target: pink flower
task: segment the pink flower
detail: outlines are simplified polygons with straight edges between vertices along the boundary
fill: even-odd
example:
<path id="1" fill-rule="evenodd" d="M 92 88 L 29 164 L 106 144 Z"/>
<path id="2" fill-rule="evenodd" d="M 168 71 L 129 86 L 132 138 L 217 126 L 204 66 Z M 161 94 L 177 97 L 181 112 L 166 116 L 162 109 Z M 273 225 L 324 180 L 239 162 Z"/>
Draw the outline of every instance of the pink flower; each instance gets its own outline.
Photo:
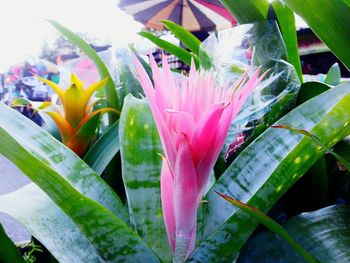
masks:
<path id="1" fill-rule="evenodd" d="M 196 71 L 195 66 L 191 66 L 189 77 L 182 76 L 178 80 L 174 78 L 166 59 L 163 59 L 163 69 L 159 69 L 153 57 L 151 55 L 151 63 L 154 85 L 139 61 L 134 57 L 140 83 L 149 102 L 162 143 L 165 155 L 161 173 L 161 196 L 163 212 L 169 242 L 174 255 L 174 261 L 182 262 L 193 250 L 195 245 L 197 213 L 197 209 L 200 202 L 210 174 L 223 146 L 225 138 L 231 123 L 241 108 L 244 102 L 265 75 L 259 77 L 260 67 L 249 80 L 247 72 L 238 80 L 234 84 L 232 88 L 218 87 L 215 83 L 213 74 L 209 73 Z"/>

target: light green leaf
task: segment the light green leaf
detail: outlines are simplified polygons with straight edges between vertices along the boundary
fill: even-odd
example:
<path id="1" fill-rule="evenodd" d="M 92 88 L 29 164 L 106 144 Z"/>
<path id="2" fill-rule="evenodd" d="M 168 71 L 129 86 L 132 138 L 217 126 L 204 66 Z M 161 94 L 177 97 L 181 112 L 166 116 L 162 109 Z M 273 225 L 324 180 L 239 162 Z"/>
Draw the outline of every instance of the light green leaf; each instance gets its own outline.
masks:
<path id="1" fill-rule="evenodd" d="M 25 262 L 23 258 L 17 249 L 16 246 L 7 235 L 1 224 L 0 225 L 0 262 L 7 263 L 20 263 Z"/>
<path id="2" fill-rule="evenodd" d="M 299 134 L 293 134 L 289 131 L 270 128 L 263 133 L 240 154 L 220 178 L 205 198 L 209 202 L 203 205 L 204 222 L 199 226 L 199 230 L 205 238 L 196 249 L 191 257 L 190 261 L 199 263 L 203 260 L 212 261 L 219 257 L 224 261 L 233 260 L 256 226 L 257 222 L 238 210 L 226 204 L 214 191 L 229 195 L 266 213 L 277 201 L 325 152 L 310 139 Z M 306 129 L 314 134 L 329 148 L 350 133 L 350 84 L 348 83 L 336 87 L 310 100 L 296 108 L 279 120 L 276 125 L 289 125 L 301 129 Z"/>
<path id="3" fill-rule="evenodd" d="M 342 206 L 340 205 L 323 208 L 319 210 L 302 214 L 294 217 L 287 221 L 284 226 L 294 239 L 314 255 L 321 262 L 350 262 L 350 210 L 349 206 Z M 238 262 L 261 262 L 261 258 L 265 262 L 284 262 L 289 263 L 302 262 L 302 258 L 298 254 L 291 250 L 286 242 L 270 232 L 264 232 L 255 236 L 249 240 L 241 252 Z"/>
<path id="4" fill-rule="evenodd" d="M 162 22 L 165 26 L 168 29 L 186 46 L 194 53 L 196 57 L 200 58 L 200 65 L 204 68 L 208 70 L 212 67 L 210 58 L 204 49 L 200 49 L 201 45 L 201 41 L 189 31 L 187 30 L 183 27 L 169 20 L 163 20 Z"/>
<path id="5" fill-rule="evenodd" d="M 284 0 L 285 3 L 297 14 L 304 19 L 307 24 L 315 33 L 331 50 L 345 65 L 350 70 L 350 48 L 349 50 L 350 36 L 349 24 L 350 18 L 350 10 L 349 1 L 341 0 L 334 1 L 324 0 L 320 0 L 316 1 L 312 0 Z"/>
<path id="6" fill-rule="evenodd" d="M 199 63 L 197 56 L 191 54 L 191 53 L 184 49 L 167 41 L 161 39 L 149 32 L 148 32 L 143 31 L 138 34 L 146 38 L 152 42 L 159 47 L 165 50 L 174 55 L 184 62 L 185 64 L 190 65 L 191 65 L 191 60 L 193 59 L 197 67 L 198 67 Z"/>
<path id="7" fill-rule="evenodd" d="M 59 262 L 99 262 L 102 260 L 93 246 L 87 238 L 82 233 L 67 215 L 63 213 L 53 201 L 39 188 L 32 183 L 13 192 L 0 196 L 0 211 L 9 215 L 18 221 L 37 239 L 42 243 Z"/>
<path id="8" fill-rule="evenodd" d="M 184 28 L 177 24 L 169 20 L 164 20 L 160 21 L 165 25 L 165 27 L 171 31 L 181 42 L 189 48 L 192 52 L 198 56 L 199 51 L 199 47 L 201 43 L 201 41 L 190 32 Z"/>
<path id="9" fill-rule="evenodd" d="M 160 196 L 160 182 L 161 160 L 159 153 L 162 153 L 162 147 L 153 118 L 152 114 L 145 98 L 141 100 L 130 95 L 125 98 L 125 102 L 120 120 L 120 141 L 123 179 L 128 199 L 128 206 L 131 219 L 130 220 L 135 230 L 164 261 L 171 262 L 171 252 L 166 235 L 162 212 Z"/>
<path id="10" fill-rule="evenodd" d="M 285 125 L 278 125 L 276 126 L 271 126 L 274 128 L 281 128 L 285 129 L 304 135 L 309 137 L 310 138 L 327 153 L 329 153 L 335 157 L 340 163 L 344 165 L 349 172 L 350 172 L 350 162 L 345 159 L 341 156 L 339 155 L 330 148 L 322 143 L 322 141 L 316 136 L 305 130 L 296 129 L 292 127 Z"/>
<path id="11" fill-rule="evenodd" d="M 64 36 L 70 41 L 78 47 L 93 61 L 97 68 L 99 72 L 101 79 L 109 78 L 109 80 L 105 86 L 105 91 L 106 97 L 109 107 L 116 109 L 120 111 L 120 106 L 118 97 L 114 83 L 112 78 L 106 66 L 102 60 L 91 46 L 80 37 L 76 34 L 56 21 L 52 20 L 46 20 L 54 27 Z M 109 113 L 109 119 L 112 125 L 112 123 L 117 120 L 117 116 L 112 113 Z"/>
<path id="12" fill-rule="evenodd" d="M 250 23 L 259 21 L 263 21 L 267 19 L 267 17 L 269 5 L 267 0 L 249 0 L 251 1 L 243 0 L 220 0 L 223 4 L 231 13 L 237 20 L 240 24 Z"/>
<path id="13" fill-rule="evenodd" d="M 324 82 L 327 84 L 332 85 L 336 85 L 340 83 L 341 79 L 341 75 L 340 68 L 338 64 L 339 63 L 336 63 L 332 65 L 327 73 L 326 77 Z M 350 42 L 350 39 L 349 40 Z"/>
<path id="14" fill-rule="evenodd" d="M 84 161 L 100 175 L 101 175 L 109 163 L 113 158 L 119 150 L 119 131 L 118 133 L 119 125 L 119 121 L 117 121 L 95 142 L 84 157 Z"/>

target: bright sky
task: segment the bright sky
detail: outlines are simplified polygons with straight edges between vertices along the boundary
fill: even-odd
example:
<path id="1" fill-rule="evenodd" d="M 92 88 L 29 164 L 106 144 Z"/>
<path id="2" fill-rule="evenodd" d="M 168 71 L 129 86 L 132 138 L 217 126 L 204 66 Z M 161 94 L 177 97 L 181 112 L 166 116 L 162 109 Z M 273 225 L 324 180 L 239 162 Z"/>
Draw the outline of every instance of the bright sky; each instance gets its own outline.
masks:
<path id="1" fill-rule="evenodd" d="M 134 21 L 132 17 L 126 14 L 117 7 L 118 0 L 0 0 L 0 32 L 1 36 L 0 47 L 0 72 L 5 72 L 10 65 L 18 63 L 31 56 L 37 56 L 44 41 L 55 39 L 56 30 L 45 21 L 44 18 L 54 19 L 75 32 L 81 32 L 104 39 L 108 39 L 117 44 L 121 45 L 134 42 L 140 39 L 136 34 L 143 26 L 139 23 Z"/>
<path id="2" fill-rule="evenodd" d="M 49 41 L 55 38 L 56 30 L 43 19 L 45 18 L 54 19 L 74 31 L 83 33 L 103 39 L 107 39 L 118 45 L 124 45 L 138 41 L 141 38 L 135 34 L 142 29 L 142 25 L 134 21 L 132 17 L 126 14 L 117 7 L 118 0 L 0 0 L 0 32 L 1 36 L 0 47 L 0 72 L 6 71 L 9 66 L 21 62 L 27 58 L 34 57 L 38 55 L 45 40 Z M 301 21 L 297 18 L 297 25 Z"/>

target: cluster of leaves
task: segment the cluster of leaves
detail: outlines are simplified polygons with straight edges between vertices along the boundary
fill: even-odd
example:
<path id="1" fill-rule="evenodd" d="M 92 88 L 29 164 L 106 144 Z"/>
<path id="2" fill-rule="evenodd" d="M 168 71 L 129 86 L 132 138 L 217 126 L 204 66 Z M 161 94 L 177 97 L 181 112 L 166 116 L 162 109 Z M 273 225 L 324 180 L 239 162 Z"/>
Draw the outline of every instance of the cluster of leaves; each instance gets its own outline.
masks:
<path id="1" fill-rule="evenodd" d="M 105 90 L 108 106 L 121 112 L 120 120 L 116 115 L 109 115 L 110 127 L 96 142 L 82 160 L 49 134 L 16 112 L 0 104 L 0 152 L 34 182 L 12 193 L 0 196 L 0 211 L 8 214 L 20 221 L 50 252 L 60 262 L 170 262 L 172 256 L 167 242 L 161 209 L 159 179 L 161 161 L 158 155 L 161 151 L 161 145 L 150 110 L 145 99 L 137 99 L 131 95 L 119 99 L 114 83 L 110 81 Z M 283 116 L 275 115 L 275 126 L 294 128 L 282 129 L 264 126 L 255 140 L 249 141 L 229 166 L 216 173 L 217 180 L 208 191 L 198 212 L 198 236 L 196 248 L 186 261 L 191 262 L 231 262 L 235 258 L 240 262 L 248 262 L 263 258 L 268 262 L 282 258 L 294 263 L 302 259 L 288 244 L 289 243 L 313 263 L 315 259 L 324 262 L 349 262 L 350 210 L 348 206 L 332 206 L 290 218 L 285 224 L 288 234 L 277 225 L 264 216 L 295 183 L 329 152 L 333 153 L 332 147 L 350 134 L 350 83 L 343 83 L 331 88 L 319 83 L 302 83 L 298 100 L 299 105 Z M 294 65 L 296 74 L 302 79 L 296 44 L 292 10 L 300 15 L 340 59 L 349 67 L 348 57 L 350 52 L 345 48 L 350 39 L 345 31 L 349 8 L 347 1 L 339 1 L 331 8 L 320 8 L 312 1 L 285 0 L 283 4 L 277 1 L 272 4 L 275 11 L 286 47 L 286 59 Z M 241 23 L 260 21 L 267 18 L 269 6 L 266 0 L 253 1 L 235 0 L 223 2 Z M 94 61 L 102 78 L 110 77 L 108 70 L 96 53 L 79 37 L 56 22 L 51 21 L 52 25 L 79 47 Z M 212 66 L 209 56 L 204 56 L 204 63 L 198 52 L 201 44 L 171 22 L 164 22 L 182 40 L 193 40 L 185 45 L 192 51 L 188 54 L 206 68 Z M 23 262 L 13 244 L 0 228 L 0 256 L 7 262 Z M 281 241 L 276 235 L 263 231 L 249 239 L 259 222 L 263 222 L 285 238 L 288 242 Z M 276 102 L 271 109 L 276 111 L 292 104 L 283 100 Z M 123 87 L 128 90 L 126 76 L 121 76 Z M 305 94 L 310 87 L 318 91 Z M 320 0 L 324 5 L 329 6 L 328 0 Z M 343 14 L 345 21 L 336 18 Z M 340 32 L 332 33 L 334 28 Z M 293 237 L 303 248 L 296 244 Z M 224 200 L 230 200 L 235 206 Z"/>

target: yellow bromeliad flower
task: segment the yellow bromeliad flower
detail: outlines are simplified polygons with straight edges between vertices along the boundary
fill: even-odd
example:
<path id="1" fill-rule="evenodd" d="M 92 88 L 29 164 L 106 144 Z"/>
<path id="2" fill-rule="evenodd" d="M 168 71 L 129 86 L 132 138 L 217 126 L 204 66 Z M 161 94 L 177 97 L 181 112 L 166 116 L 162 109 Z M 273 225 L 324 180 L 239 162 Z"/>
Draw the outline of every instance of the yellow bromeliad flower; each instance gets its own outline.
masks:
<path id="1" fill-rule="evenodd" d="M 93 107 L 95 103 L 89 104 L 89 102 L 94 92 L 103 87 L 108 82 L 108 78 L 106 78 L 93 84 L 85 90 L 82 83 L 72 72 L 70 85 L 65 91 L 55 83 L 49 80 L 38 77 L 38 79 L 42 81 L 48 85 L 56 92 L 60 99 L 63 107 L 63 112 L 49 102 L 45 102 L 38 108 L 45 111 L 55 122 L 60 132 L 63 143 L 75 152 L 78 156 L 83 156 L 89 144 L 96 135 L 96 131 L 99 124 L 100 116 L 106 112 L 119 112 L 112 108 L 104 108 L 93 111 Z"/>

